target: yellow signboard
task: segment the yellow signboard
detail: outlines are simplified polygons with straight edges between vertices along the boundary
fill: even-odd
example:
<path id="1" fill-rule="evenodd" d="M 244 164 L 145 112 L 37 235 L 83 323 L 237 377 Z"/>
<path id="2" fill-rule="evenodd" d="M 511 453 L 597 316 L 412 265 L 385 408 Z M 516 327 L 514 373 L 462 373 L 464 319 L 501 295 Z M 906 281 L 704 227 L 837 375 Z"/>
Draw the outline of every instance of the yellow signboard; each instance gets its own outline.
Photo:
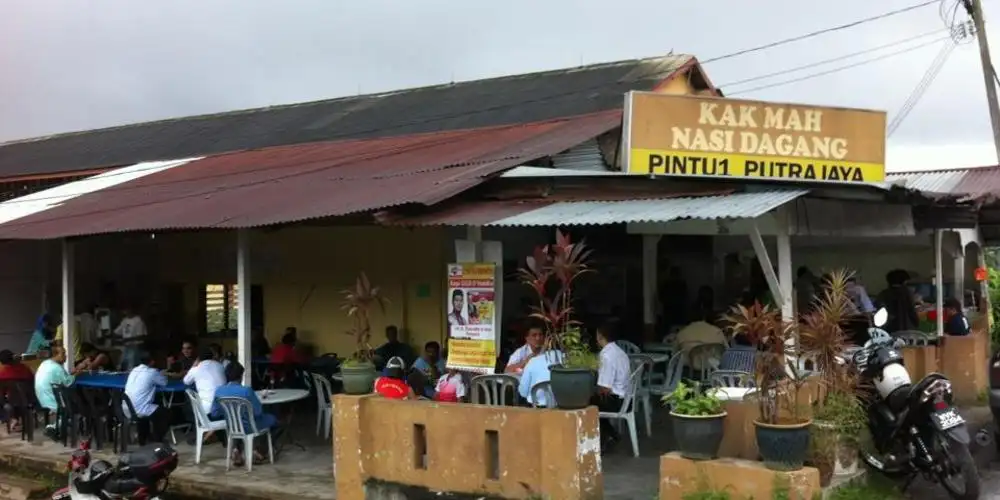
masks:
<path id="1" fill-rule="evenodd" d="M 645 92 L 631 92 L 626 96 L 625 115 L 625 170 L 632 174 L 787 180 L 852 182 L 879 182 L 884 180 L 886 113 L 878 111 L 820 107 L 684 95 L 669 95 Z"/>

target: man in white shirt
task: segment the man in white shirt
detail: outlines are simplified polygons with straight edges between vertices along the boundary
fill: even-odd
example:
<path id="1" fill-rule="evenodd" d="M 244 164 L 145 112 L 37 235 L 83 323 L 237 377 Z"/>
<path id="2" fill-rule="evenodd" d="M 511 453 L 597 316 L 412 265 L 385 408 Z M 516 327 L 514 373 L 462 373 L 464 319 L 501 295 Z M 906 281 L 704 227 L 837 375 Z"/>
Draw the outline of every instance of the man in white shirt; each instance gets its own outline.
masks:
<path id="1" fill-rule="evenodd" d="M 543 352 L 545 337 L 543 331 L 543 324 L 538 320 L 533 320 L 528 326 L 527 332 L 525 335 L 525 344 L 513 352 L 510 357 L 505 368 L 505 373 L 521 373 L 525 368 L 529 361 L 538 355 Z"/>
<path id="2" fill-rule="evenodd" d="M 155 362 L 151 356 L 140 353 L 140 364 L 131 370 L 126 381 L 124 392 L 131 401 L 137 415 L 140 420 L 137 431 L 139 444 L 144 446 L 151 438 L 156 442 L 160 442 L 168 430 L 170 415 L 168 411 L 155 403 L 158 388 L 167 386 L 167 379 L 164 373 L 155 368 Z M 123 410 L 127 415 L 129 411 L 127 406 L 123 401 Z"/>
<path id="3" fill-rule="evenodd" d="M 616 412 L 620 410 L 626 397 L 631 391 L 631 365 L 628 355 L 614 342 L 618 339 L 617 324 L 613 321 L 603 324 L 597 331 L 597 342 L 600 347 L 597 391 L 593 403 L 603 412 Z M 609 449 L 618 439 L 618 431 L 605 419 L 601 419 L 600 423 L 602 443 L 605 449 Z"/>
<path id="4" fill-rule="evenodd" d="M 216 360 L 213 352 L 209 350 L 200 354 L 198 359 L 185 375 L 182 382 L 187 385 L 194 385 L 198 394 L 201 407 L 206 414 L 210 413 L 214 402 L 216 389 L 226 383 L 225 371 L 222 363 Z"/>
<path id="5" fill-rule="evenodd" d="M 147 334 L 146 327 L 142 319 L 130 308 L 124 308 L 124 317 L 119 325 L 113 333 L 123 339 L 123 358 L 122 363 L 126 369 L 130 369 L 140 363 L 139 355 L 141 346 Z"/>

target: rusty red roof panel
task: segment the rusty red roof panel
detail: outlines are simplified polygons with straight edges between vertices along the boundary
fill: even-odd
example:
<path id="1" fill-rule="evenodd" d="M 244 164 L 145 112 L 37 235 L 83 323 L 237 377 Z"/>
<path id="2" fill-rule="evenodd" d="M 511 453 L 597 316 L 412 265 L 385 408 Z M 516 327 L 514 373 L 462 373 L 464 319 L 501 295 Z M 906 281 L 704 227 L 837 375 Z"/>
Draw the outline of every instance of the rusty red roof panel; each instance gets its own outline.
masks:
<path id="1" fill-rule="evenodd" d="M 887 181 L 897 184 L 901 184 L 908 188 L 931 193 L 955 195 L 964 195 L 972 199 L 1000 195 L 1000 166 L 986 166 L 979 167 L 888 173 Z"/>
<path id="2" fill-rule="evenodd" d="M 362 212 L 403 204 L 433 205 L 483 182 L 487 177 L 537 158 L 556 154 L 620 125 L 621 112 L 616 110 L 532 123 L 375 139 L 331 142 L 269 148 L 208 157 L 74 198 L 46 210 L 0 224 L 0 239 L 45 239 L 136 230 L 254 227 Z"/>

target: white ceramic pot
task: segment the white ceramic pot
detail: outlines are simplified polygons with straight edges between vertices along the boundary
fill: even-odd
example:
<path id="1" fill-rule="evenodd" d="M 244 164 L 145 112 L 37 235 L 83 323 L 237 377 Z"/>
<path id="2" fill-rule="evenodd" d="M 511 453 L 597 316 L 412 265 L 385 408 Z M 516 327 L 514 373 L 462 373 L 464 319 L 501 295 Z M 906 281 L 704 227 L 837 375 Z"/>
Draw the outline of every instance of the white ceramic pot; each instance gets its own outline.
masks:
<path id="1" fill-rule="evenodd" d="M 845 441 L 840 434 L 836 433 L 834 424 L 828 422 L 818 421 L 814 421 L 813 425 L 827 432 L 832 432 L 836 437 L 836 451 L 834 455 L 833 472 L 834 477 L 852 476 L 858 473 L 859 467 L 859 451 L 853 443 L 849 444 Z"/>

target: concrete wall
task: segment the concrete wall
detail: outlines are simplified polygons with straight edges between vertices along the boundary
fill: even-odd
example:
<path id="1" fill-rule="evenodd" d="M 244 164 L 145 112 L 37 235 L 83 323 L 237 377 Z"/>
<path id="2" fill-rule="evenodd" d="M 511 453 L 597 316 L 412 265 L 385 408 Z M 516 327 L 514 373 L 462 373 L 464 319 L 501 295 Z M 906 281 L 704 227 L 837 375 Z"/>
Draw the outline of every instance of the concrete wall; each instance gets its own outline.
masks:
<path id="1" fill-rule="evenodd" d="M 334 467 L 338 499 L 359 500 L 365 498 L 365 485 L 373 481 L 416 487 L 436 492 L 474 494 L 504 498 L 549 498 L 567 500 L 602 498 L 603 492 L 597 412 L 595 407 L 577 411 L 565 411 L 459 404 L 441 404 L 425 401 L 395 401 L 373 396 L 336 395 L 334 403 Z"/>

